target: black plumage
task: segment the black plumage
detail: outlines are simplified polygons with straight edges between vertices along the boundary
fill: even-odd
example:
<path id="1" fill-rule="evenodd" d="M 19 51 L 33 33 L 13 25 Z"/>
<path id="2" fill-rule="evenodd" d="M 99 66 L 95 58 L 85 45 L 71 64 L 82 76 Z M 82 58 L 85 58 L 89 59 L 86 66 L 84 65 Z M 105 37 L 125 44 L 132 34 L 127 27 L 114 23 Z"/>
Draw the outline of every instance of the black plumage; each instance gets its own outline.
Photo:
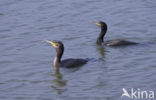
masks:
<path id="1" fill-rule="evenodd" d="M 56 50 L 56 55 L 54 60 L 53 65 L 55 68 L 61 67 L 72 68 L 80 66 L 86 64 L 88 61 L 87 57 L 86 59 L 76 58 L 71 58 L 63 60 L 60 59 L 62 58 L 64 51 L 64 46 L 62 42 L 60 41 L 55 41 L 57 40 L 53 41 L 46 40 L 46 42 L 50 43 Z"/>
<path id="2" fill-rule="evenodd" d="M 125 46 L 132 45 L 136 45 L 137 43 L 125 40 L 119 39 L 112 40 L 106 41 L 104 41 L 104 36 L 106 35 L 107 29 L 107 24 L 104 22 L 100 21 L 100 22 L 94 24 L 97 24 L 101 29 L 101 31 L 97 39 L 96 44 L 104 46 Z"/>

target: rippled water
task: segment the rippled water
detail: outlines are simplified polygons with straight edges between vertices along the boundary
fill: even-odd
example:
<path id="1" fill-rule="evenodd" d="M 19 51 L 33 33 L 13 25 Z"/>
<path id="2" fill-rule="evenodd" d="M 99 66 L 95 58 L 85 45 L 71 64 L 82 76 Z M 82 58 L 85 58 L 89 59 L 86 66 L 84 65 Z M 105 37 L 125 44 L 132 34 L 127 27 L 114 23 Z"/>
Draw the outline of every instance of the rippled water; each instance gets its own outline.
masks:
<path id="1" fill-rule="evenodd" d="M 0 5 L 0 68 L 1 66 L 0 75 L 0 99 L 3 100 L 121 100 L 122 88 L 128 89 L 132 88 L 144 90 L 151 90 L 156 92 L 156 24 L 156 0 L 99 0 L 95 1 L 91 0 L 27 0 L 1 0 Z M 54 71 L 52 67 L 52 60 L 54 59 L 55 53 L 55 49 L 43 41 L 44 39 L 57 40 L 62 40 L 65 46 L 65 52 L 63 58 L 78 57 L 101 59 L 95 61 L 91 61 L 82 67 L 75 69 L 60 69 L 60 72 Z M 105 39 L 109 40 L 117 38 L 131 40 L 140 43 L 139 45 L 120 48 L 112 48 L 108 47 L 102 48 L 96 46 L 95 41 L 100 29 L 92 23 L 100 20 L 105 21 L 108 25 L 108 31 Z"/>

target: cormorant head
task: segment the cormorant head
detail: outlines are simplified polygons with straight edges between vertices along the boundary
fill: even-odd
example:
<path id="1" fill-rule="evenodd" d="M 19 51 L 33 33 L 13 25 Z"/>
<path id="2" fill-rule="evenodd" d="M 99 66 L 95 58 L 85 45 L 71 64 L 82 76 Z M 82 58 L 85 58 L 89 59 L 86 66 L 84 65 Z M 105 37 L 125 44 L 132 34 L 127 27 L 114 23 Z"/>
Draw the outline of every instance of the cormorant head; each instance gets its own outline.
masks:
<path id="1" fill-rule="evenodd" d="M 107 31 L 107 24 L 105 22 L 101 21 L 94 24 L 98 25 L 101 29 L 106 29 Z"/>
<path id="2" fill-rule="evenodd" d="M 44 40 L 47 42 L 51 44 L 56 50 L 56 54 L 54 62 L 54 65 L 56 68 L 61 61 L 61 58 L 63 54 L 64 50 L 64 46 L 62 42 L 60 41 L 54 40 L 52 41 L 48 40 Z"/>
<path id="3" fill-rule="evenodd" d="M 51 44 L 54 48 L 59 49 L 64 48 L 64 46 L 62 42 L 57 40 L 49 41 L 51 40 L 44 40 L 47 42 Z"/>
<path id="4" fill-rule="evenodd" d="M 94 23 L 101 28 L 101 31 L 97 39 L 96 43 L 98 44 L 102 44 L 103 43 L 103 39 L 107 31 L 107 24 L 105 22 L 99 21 L 101 22 Z"/>

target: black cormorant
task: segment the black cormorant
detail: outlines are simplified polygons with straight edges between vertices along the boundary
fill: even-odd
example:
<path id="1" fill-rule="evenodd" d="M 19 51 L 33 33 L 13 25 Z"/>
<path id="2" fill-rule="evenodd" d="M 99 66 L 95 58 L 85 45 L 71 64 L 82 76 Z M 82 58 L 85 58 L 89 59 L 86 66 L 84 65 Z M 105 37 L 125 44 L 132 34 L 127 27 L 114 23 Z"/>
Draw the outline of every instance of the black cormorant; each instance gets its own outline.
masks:
<path id="1" fill-rule="evenodd" d="M 87 57 L 86 59 L 81 59 L 79 58 L 75 59 L 71 58 L 63 60 L 61 60 L 62 56 L 64 52 L 64 46 L 62 42 L 61 41 L 53 40 L 54 41 L 44 40 L 47 42 L 51 44 L 56 50 L 56 55 L 54 60 L 53 65 L 55 68 L 61 67 L 72 68 L 80 66 L 87 63 L 88 61 Z"/>
<path id="2" fill-rule="evenodd" d="M 105 40 L 103 39 L 107 31 L 107 24 L 104 22 L 100 21 L 100 22 L 94 24 L 98 25 L 101 29 L 101 31 L 97 39 L 96 44 L 104 46 L 106 45 L 107 46 L 122 46 L 131 45 L 135 45 L 138 43 L 133 42 L 120 39 L 111 40 L 107 41 L 103 41 Z"/>

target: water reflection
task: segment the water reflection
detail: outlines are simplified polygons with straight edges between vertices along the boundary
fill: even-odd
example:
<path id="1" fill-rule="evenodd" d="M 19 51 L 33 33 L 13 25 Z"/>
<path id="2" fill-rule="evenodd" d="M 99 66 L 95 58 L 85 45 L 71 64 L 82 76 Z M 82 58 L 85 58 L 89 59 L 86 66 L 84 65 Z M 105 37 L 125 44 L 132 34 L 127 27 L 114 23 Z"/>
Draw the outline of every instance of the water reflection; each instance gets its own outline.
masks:
<path id="1" fill-rule="evenodd" d="M 97 46 L 97 49 L 101 56 L 101 60 L 105 61 L 104 60 L 106 51 L 104 47 L 100 46 Z"/>
<path id="2" fill-rule="evenodd" d="M 63 76 L 60 72 L 58 67 L 57 69 L 53 70 L 55 71 L 53 75 L 54 77 L 54 79 L 52 81 L 51 88 L 53 88 L 56 92 L 58 94 L 62 94 L 65 90 L 66 92 L 66 88 L 65 87 L 67 83 L 66 80 L 63 80 Z"/>

